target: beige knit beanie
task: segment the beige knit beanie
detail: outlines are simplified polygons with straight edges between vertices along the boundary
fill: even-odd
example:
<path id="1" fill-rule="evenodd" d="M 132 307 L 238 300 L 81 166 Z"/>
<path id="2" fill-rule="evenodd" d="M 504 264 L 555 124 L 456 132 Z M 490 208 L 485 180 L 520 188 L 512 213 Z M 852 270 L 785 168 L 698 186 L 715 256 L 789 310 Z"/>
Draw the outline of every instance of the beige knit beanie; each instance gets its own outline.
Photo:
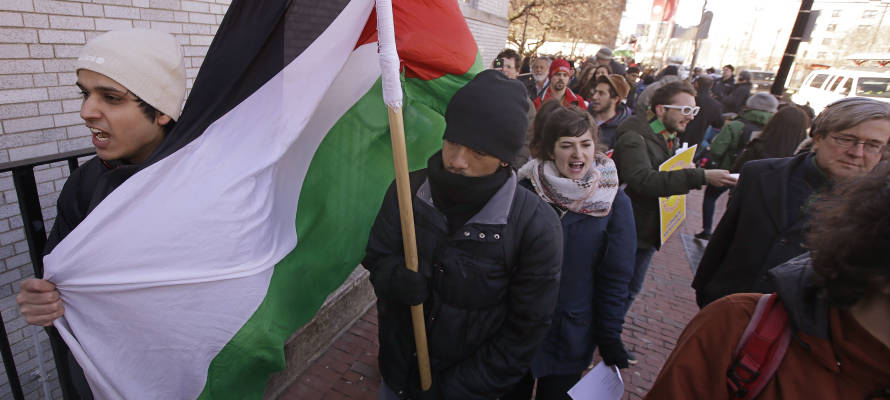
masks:
<path id="1" fill-rule="evenodd" d="M 144 29 L 132 29 L 107 32 L 91 40 L 84 46 L 76 63 L 76 70 L 85 69 L 102 74 L 114 80 L 147 103 L 176 121 L 180 115 L 186 87 L 185 69 L 180 47 L 172 35 L 159 31 Z"/>

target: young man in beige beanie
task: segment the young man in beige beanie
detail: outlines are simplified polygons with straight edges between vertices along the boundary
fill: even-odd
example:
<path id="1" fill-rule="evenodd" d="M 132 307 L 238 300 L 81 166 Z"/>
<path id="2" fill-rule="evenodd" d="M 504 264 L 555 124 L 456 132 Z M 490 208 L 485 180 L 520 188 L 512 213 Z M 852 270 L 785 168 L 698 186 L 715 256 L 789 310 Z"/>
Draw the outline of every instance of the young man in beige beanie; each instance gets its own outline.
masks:
<path id="1" fill-rule="evenodd" d="M 57 204 L 57 216 L 44 250 L 47 254 L 85 218 L 103 196 L 95 196 L 97 184 L 111 175 L 118 166 L 142 164 L 160 144 L 179 118 L 186 87 L 185 70 L 180 47 L 172 35 L 152 30 L 134 29 L 107 32 L 89 41 L 82 50 L 76 64 L 77 84 L 83 96 L 80 114 L 91 133 L 97 156 L 74 171 L 64 185 Z M 21 283 L 21 290 L 17 298 L 21 311 L 30 325 L 49 326 L 64 313 L 64 307 L 54 284 L 42 279 L 27 279 Z M 57 363 L 66 364 L 71 370 L 71 377 L 75 398 L 93 398 L 80 369 L 55 332 L 51 332 Z M 59 356 L 67 358 L 66 363 Z"/>

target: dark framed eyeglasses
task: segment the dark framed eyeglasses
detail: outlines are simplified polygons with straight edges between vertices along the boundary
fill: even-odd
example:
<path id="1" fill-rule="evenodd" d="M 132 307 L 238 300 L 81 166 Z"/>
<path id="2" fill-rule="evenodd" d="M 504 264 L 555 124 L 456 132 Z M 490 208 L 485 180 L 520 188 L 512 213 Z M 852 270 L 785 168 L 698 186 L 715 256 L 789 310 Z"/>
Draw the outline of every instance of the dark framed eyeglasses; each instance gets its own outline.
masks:
<path id="1" fill-rule="evenodd" d="M 670 109 L 676 109 L 680 110 L 681 114 L 685 116 L 690 116 L 688 115 L 696 116 L 700 111 L 700 107 L 696 106 L 689 106 L 667 105 L 661 105 L 664 107 Z"/>
<path id="2" fill-rule="evenodd" d="M 857 137 L 849 136 L 829 135 L 836 145 L 844 149 L 849 149 L 860 144 L 863 144 L 863 152 L 870 154 L 880 154 L 886 145 L 877 141 L 871 140 L 859 140 Z"/>

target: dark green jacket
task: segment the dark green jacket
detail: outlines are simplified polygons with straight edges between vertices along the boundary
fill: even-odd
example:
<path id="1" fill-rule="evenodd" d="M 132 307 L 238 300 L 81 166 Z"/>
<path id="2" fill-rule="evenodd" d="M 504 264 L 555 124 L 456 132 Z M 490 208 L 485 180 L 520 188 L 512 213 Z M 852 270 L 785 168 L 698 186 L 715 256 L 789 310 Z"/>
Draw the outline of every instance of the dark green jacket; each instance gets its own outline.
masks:
<path id="1" fill-rule="evenodd" d="M 732 166 L 735 160 L 730 155 L 738 151 L 740 153 L 747 143 L 742 143 L 742 134 L 746 123 L 741 120 L 746 120 L 755 125 L 760 126 L 760 131 L 773 115 L 773 113 L 767 111 L 753 110 L 745 110 L 740 114 L 739 118 L 725 124 L 718 134 L 714 138 L 711 142 L 710 147 L 710 155 L 713 159 L 718 160 L 717 168 L 729 170 Z"/>
<path id="2" fill-rule="evenodd" d="M 618 170 L 620 182 L 627 184 L 626 192 L 631 198 L 635 220 L 639 248 L 660 248 L 660 230 L 658 198 L 679 194 L 686 194 L 692 189 L 697 189 L 706 183 L 703 169 L 695 168 L 664 172 L 658 171 L 659 166 L 673 155 L 668 149 L 667 140 L 650 128 L 649 123 L 643 117 L 636 115 L 627 120 L 618 127 L 614 157 Z M 674 148 L 677 148 L 679 140 L 674 138 Z"/>

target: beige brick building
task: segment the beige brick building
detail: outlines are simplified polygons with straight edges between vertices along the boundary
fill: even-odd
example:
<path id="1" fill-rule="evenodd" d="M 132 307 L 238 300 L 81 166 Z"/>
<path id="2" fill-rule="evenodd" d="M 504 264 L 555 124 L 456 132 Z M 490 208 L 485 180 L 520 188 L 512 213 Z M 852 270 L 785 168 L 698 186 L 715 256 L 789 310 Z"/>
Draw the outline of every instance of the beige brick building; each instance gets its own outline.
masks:
<path id="1" fill-rule="evenodd" d="M 0 0 L 0 164 L 91 147 L 90 134 L 79 115 L 80 95 L 75 83 L 74 63 L 80 48 L 86 41 L 108 30 L 132 28 L 149 28 L 169 32 L 178 39 L 185 57 L 187 84 L 190 88 L 210 44 L 231 0 Z M 48 344 L 42 331 L 27 326 L 18 311 L 15 298 L 20 281 L 33 275 L 13 181 L 10 173 L 1 173 L 0 179 L 0 310 L 7 332 L 26 399 L 44 398 L 39 364 L 33 334 L 39 332 L 43 353 L 42 358 L 53 399 L 61 397 Z M 507 32 L 507 0 L 457 0 L 476 39 L 486 67 L 504 46 Z M 55 202 L 68 174 L 67 163 L 61 162 L 36 168 L 35 172 L 46 229 L 51 228 L 55 215 Z M 0 374 L 0 400 L 11 399 L 12 395 L 5 374 Z"/>

